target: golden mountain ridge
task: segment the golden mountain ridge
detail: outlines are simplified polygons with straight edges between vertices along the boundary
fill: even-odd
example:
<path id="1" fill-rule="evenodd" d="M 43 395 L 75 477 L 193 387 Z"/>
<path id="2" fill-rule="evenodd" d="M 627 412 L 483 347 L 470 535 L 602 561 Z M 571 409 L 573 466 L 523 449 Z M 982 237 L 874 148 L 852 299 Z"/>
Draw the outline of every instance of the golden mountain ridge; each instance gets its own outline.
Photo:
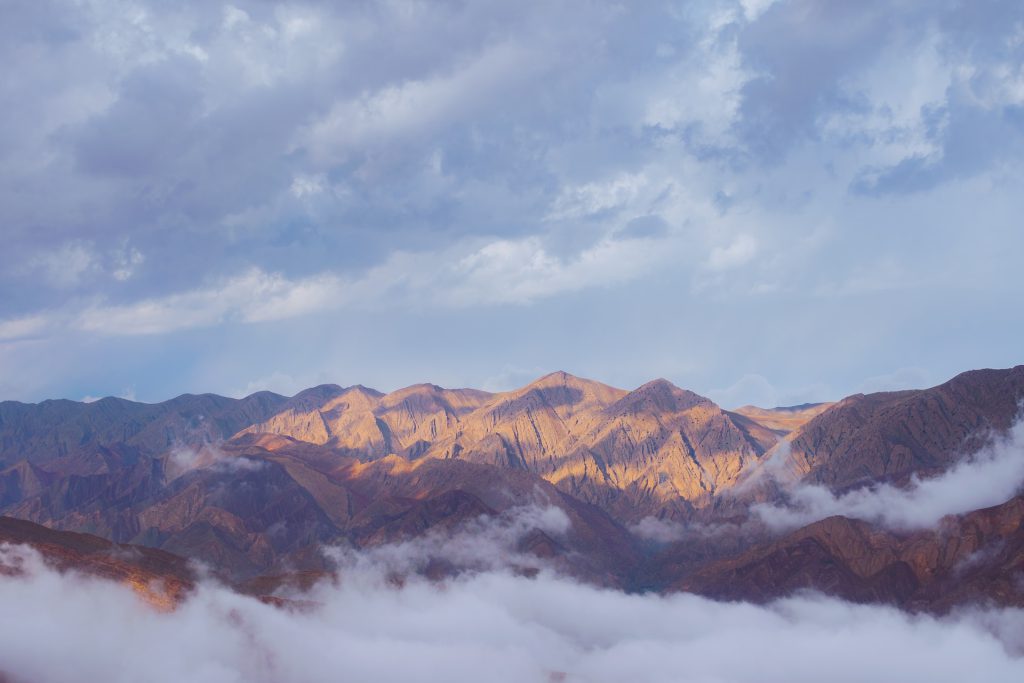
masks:
<path id="1" fill-rule="evenodd" d="M 361 387 L 318 392 L 313 400 L 304 391 L 268 420 L 250 426 L 237 434 L 273 434 L 336 448 L 366 460 L 392 455 L 408 458 L 456 459 L 529 471 L 584 499 L 616 509 L 627 519 L 662 513 L 675 515 L 693 506 L 705 506 L 715 493 L 735 485 L 743 468 L 758 459 L 778 438 L 776 434 L 756 422 L 723 410 L 711 401 L 659 378 L 630 392 L 556 371 L 514 391 L 493 394 L 467 389 L 449 390 L 424 383 L 383 395 Z"/>

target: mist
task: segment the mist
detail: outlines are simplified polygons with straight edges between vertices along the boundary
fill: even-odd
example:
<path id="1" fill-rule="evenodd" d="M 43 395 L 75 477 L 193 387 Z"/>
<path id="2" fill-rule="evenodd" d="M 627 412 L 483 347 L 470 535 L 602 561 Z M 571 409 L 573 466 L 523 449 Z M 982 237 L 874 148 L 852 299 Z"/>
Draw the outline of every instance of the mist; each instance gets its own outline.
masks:
<path id="1" fill-rule="evenodd" d="M 437 681 L 580 682 L 661 681 L 789 683 L 927 680 L 931 682 L 1014 681 L 1024 676 L 1024 611 L 1011 609 L 963 611 L 947 618 L 909 615 L 888 607 L 853 605 L 815 595 L 796 596 L 764 606 L 717 603 L 689 594 L 639 595 L 597 588 L 543 570 L 532 579 L 494 568 L 438 583 L 415 577 L 396 583 L 369 556 L 302 596 L 316 606 L 302 609 L 276 608 L 207 581 L 175 611 L 161 614 L 144 604 L 128 587 L 48 568 L 30 548 L 0 548 L 0 564 L 22 563 L 22 575 L 0 577 L 0 670 L 14 682 L 57 683 L 82 680 L 223 683 L 276 681 Z"/>
<path id="2" fill-rule="evenodd" d="M 996 438 L 986 447 L 937 476 L 929 478 L 912 477 L 909 485 L 903 488 L 888 484 L 876 484 L 837 495 L 823 486 L 798 484 L 790 486 L 788 505 L 759 504 L 752 507 L 753 513 L 775 530 L 796 528 L 833 515 L 840 515 L 875 523 L 897 530 L 910 530 L 934 527 L 944 516 L 961 514 L 1003 503 L 1019 492 L 1024 484 L 1024 421 L 1019 420 L 1007 434 Z M 779 463 L 768 463 L 777 469 Z"/>

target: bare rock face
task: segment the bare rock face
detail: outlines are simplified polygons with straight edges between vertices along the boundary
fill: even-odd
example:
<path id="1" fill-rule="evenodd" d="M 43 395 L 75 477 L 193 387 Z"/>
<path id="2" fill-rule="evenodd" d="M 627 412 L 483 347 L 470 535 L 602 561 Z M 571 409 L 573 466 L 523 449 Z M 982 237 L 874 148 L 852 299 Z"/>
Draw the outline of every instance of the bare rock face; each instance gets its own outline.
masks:
<path id="1" fill-rule="evenodd" d="M 454 459 L 533 472 L 572 494 L 615 511 L 630 521 L 662 512 L 672 515 L 706 503 L 716 491 L 734 485 L 741 470 L 773 445 L 779 437 L 769 429 L 740 415 L 726 412 L 707 399 L 659 380 L 629 392 L 557 371 L 513 392 L 493 394 L 471 390 L 447 390 L 431 385 L 416 385 L 384 396 L 359 387 L 346 389 L 323 387 L 299 395 L 271 419 L 244 429 L 241 434 L 271 433 L 337 448 L 365 461 L 393 454 L 406 458 Z"/>
<path id="2" fill-rule="evenodd" d="M 581 438 L 593 425 L 601 411 L 626 393 L 597 382 L 580 379 L 563 372 L 548 375 L 516 391 L 496 395 L 485 405 L 461 418 L 458 430 L 436 441 L 427 454 L 433 457 L 460 459 L 546 473 L 557 467 L 555 460 L 573 450 Z"/>
<path id="3" fill-rule="evenodd" d="M 982 370 L 966 372 L 939 386 L 926 390 L 857 395 L 842 400 L 798 429 L 791 440 L 788 466 L 794 474 L 809 482 L 828 486 L 834 490 L 845 490 L 866 483 L 885 481 L 903 482 L 913 473 L 929 475 L 943 470 L 964 456 L 975 452 L 995 434 L 1009 429 L 1018 415 L 1024 395 L 1024 365 L 1007 370 Z"/>
<path id="4" fill-rule="evenodd" d="M 734 486 L 744 468 L 758 460 L 775 440 L 773 435 L 722 410 L 708 399 L 677 387 L 664 380 L 655 380 L 628 394 L 604 411 L 600 423 L 587 435 L 585 452 L 601 464 L 611 487 L 625 492 L 625 500 L 617 506 L 623 516 L 641 518 L 636 514 L 630 515 L 630 510 L 643 511 L 643 517 L 663 511 L 670 516 L 681 508 L 678 502 L 685 501 L 686 508 L 707 506 L 717 494 Z"/>
<path id="5" fill-rule="evenodd" d="M 240 434 L 276 434 L 311 443 L 327 445 L 344 450 L 357 457 L 370 459 L 394 453 L 416 458 L 432 442 L 447 434 L 457 426 L 459 417 L 483 405 L 491 395 L 485 392 L 467 389 L 449 390 L 423 383 L 385 395 L 358 385 L 344 389 L 333 385 L 326 385 L 302 392 L 286 403 L 282 410 L 269 419 L 241 429 Z"/>
<path id="6" fill-rule="evenodd" d="M 557 372 L 515 392 L 498 396 L 484 407 L 461 418 L 459 431 L 437 442 L 426 454 L 432 457 L 461 459 L 532 471 L 574 495 L 612 510 L 623 520 L 634 521 L 658 513 L 674 515 L 693 506 L 703 506 L 715 492 L 733 485 L 743 467 L 763 454 L 776 437 L 764 429 L 729 415 L 709 400 L 659 379 L 629 393 Z"/>

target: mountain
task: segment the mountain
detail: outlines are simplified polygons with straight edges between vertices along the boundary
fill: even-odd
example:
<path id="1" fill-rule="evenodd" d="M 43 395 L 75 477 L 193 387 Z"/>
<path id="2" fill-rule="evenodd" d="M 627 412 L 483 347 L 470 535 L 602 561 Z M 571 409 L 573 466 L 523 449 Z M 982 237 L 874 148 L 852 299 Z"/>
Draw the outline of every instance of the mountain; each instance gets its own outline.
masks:
<path id="1" fill-rule="evenodd" d="M 468 390 L 445 390 L 432 385 L 417 385 L 384 396 L 362 388 L 317 388 L 299 395 L 268 421 L 250 426 L 241 433 L 270 433 L 335 447 L 366 461 L 392 453 L 408 458 L 456 459 L 535 473 L 574 495 L 607 508 L 632 522 L 653 514 L 679 515 L 694 506 L 704 505 L 715 492 L 734 485 L 741 470 L 761 456 L 778 438 L 772 431 L 740 415 L 726 412 L 709 400 L 659 379 L 629 392 L 557 371 L 515 391 L 497 394 Z"/>
<path id="2" fill-rule="evenodd" d="M 814 590 L 858 602 L 886 602 L 912 609 L 947 610 L 958 604 L 987 603 L 1024 607 L 1024 594 L 1020 579 L 1024 570 L 1024 497 L 1018 496 L 1001 505 L 943 520 L 938 529 L 900 534 L 867 523 L 842 517 L 829 517 L 733 557 L 710 563 L 675 583 L 673 587 L 719 599 L 764 602 L 804 590 Z"/>
<path id="3" fill-rule="evenodd" d="M 414 462 L 392 455 L 366 463 L 329 448 L 274 435 L 248 434 L 220 446 L 209 463 L 169 479 L 164 475 L 168 460 L 151 460 L 152 475 L 136 487 L 137 469 L 125 467 L 120 478 L 113 475 L 85 478 L 50 475 L 52 485 L 7 507 L 12 514 L 60 529 L 89 530 L 120 542 L 142 543 L 201 560 L 239 579 L 290 566 L 324 570 L 329 565 L 319 551 L 325 545 L 369 546 L 404 539 L 403 530 L 425 531 L 439 525 L 450 527 L 481 516 L 494 517 L 525 505 L 559 507 L 571 522 L 571 530 L 560 540 L 558 553 L 574 559 L 563 567 L 568 573 L 584 575 L 594 582 L 617 585 L 622 567 L 634 551 L 629 533 L 601 510 L 566 495 L 542 479 L 524 471 L 513 472 L 467 462 L 426 459 Z M 453 507 L 443 504 L 457 495 L 465 505 Z"/>
<path id="4" fill-rule="evenodd" d="M 835 404 L 829 402 L 810 403 L 793 406 L 769 408 L 761 408 L 756 406 L 748 405 L 735 409 L 734 412 L 756 422 L 762 426 L 781 435 L 788 434 L 801 427 L 813 418 L 827 410 Z"/>
<path id="5" fill-rule="evenodd" d="M 307 442 L 343 449 L 358 457 L 366 459 L 392 454 L 417 457 L 426 446 L 454 429 L 459 424 L 459 417 L 485 404 L 492 395 L 486 392 L 468 389 L 447 390 L 435 385 L 420 384 L 385 395 L 360 385 L 343 389 L 335 385 L 325 385 L 304 391 L 287 401 L 281 410 L 266 420 L 247 426 L 240 434 L 276 434 Z"/>
<path id="6" fill-rule="evenodd" d="M 922 390 L 853 395 L 842 400 L 797 429 L 790 437 L 785 465 L 789 472 L 804 481 L 827 486 L 835 491 L 844 491 L 861 485 L 883 481 L 906 482 L 912 473 L 927 476 L 940 472 L 964 456 L 974 453 L 998 433 L 1005 432 L 1019 416 L 1024 395 L 1024 365 L 1007 370 L 981 370 L 965 372 L 938 386 Z"/>
<path id="7" fill-rule="evenodd" d="M 29 546 L 39 553 L 47 564 L 61 571 L 72 570 L 80 574 L 106 579 L 129 586 L 146 602 L 158 609 L 165 610 L 173 608 L 193 587 L 196 577 L 186 559 L 161 550 L 140 546 L 118 545 L 99 537 L 87 534 L 57 531 L 24 520 L 0 516 L 0 575 L 16 575 L 24 570 L 16 555 L 2 553 L 5 544 L 12 546 Z"/>
<path id="8" fill-rule="evenodd" d="M 550 479 L 577 495 L 606 505 L 624 519 L 635 521 L 651 515 L 681 516 L 692 508 L 706 506 L 715 495 L 736 484 L 743 469 L 759 459 L 776 439 L 770 432 L 729 414 L 707 399 L 692 392 L 680 389 L 665 380 L 657 380 L 644 385 L 601 410 L 575 446 L 548 475 Z"/>
<path id="9" fill-rule="evenodd" d="M 360 386 L 321 385 L 288 398 L 265 392 L 242 399 L 190 394 L 155 405 L 107 398 L 96 402 L 0 403 L 0 513 L 64 532 L 79 532 L 203 561 L 231 580 L 263 586 L 332 570 L 331 553 L 395 546 L 421 549 L 485 531 L 516 536 L 499 554 L 524 572 L 539 562 L 594 584 L 641 590 L 690 590 L 716 597 L 766 600 L 808 586 L 854 599 L 936 609 L 979 594 L 1002 604 L 1018 604 L 1012 577 L 1019 567 L 1019 502 L 945 521 L 942 533 L 899 534 L 849 518 L 833 517 L 787 533 L 773 532 L 750 513 L 751 502 L 787 503 L 789 487 L 807 482 L 842 492 L 887 481 L 897 486 L 942 472 L 1012 426 L 1024 395 L 1024 366 L 1009 369 L 970 371 L 932 389 L 851 396 L 832 404 L 729 411 L 662 378 L 627 391 L 558 371 L 514 391 L 494 393 L 421 384 L 386 394 Z M 431 558 L 416 569 L 434 577 L 470 568 L 481 558 Z M 971 553 L 990 554 L 996 564 L 984 564 Z"/>
<path id="10" fill-rule="evenodd" d="M 247 426 L 270 417 L 280 411 L 287 398 L 268 392 L 259 392 L 240 400 L 210 394 L 194 395 L 186 394 L 162 403 L 148 404 L 110 397 L 89 403 L 51 399 L 35 405 L 11 401 L 0 402 L 0 471 L 20 461 L 63 473 L 85 475 L 109 470 L 111 466 L 104 458 L 105 448 L 116 446 L 121 453 L 154 456 L 176 448 L 192 448 L 226 439 Z"/>

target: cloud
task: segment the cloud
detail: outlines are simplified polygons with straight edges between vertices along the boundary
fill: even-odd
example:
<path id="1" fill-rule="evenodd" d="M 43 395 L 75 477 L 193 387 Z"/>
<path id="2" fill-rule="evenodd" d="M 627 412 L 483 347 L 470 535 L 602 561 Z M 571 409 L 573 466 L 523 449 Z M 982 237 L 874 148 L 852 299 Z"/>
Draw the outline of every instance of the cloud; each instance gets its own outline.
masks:
<path id="1" fill-rule="evenodd" d="M 352 573 L 389 576 L 407 576 L 426 570 L 432 563 L 442 562 L 464 571 L 477 573 L 490 571 L 553 570 L 553 566 L 543 558 L 521 551 L 518 543 L 530 533 L 539 531 L 555 539 L 563 538 L 572 526 L 565 512 L 543 500 L 545 496 L 538 491 L 538 505 L 520 504 L 495 517 L 482 515 L 458 526 L 455 530 L 432 529 L 410 540 L 359 550 L 341 547 L 325 548 L 324 553 L 335 562 L 343 576 Z"/>
<path id="2" fill-rule="evenodd" d="M 102 335 L 152 335 L 232 323 L 261 323 L 291 319 L 315 313 L 385 306 L 391 308 L 453 308 L 530 303 L 565 292 L 604 287 L 627 281 L 672 262 L 671 238 L 605 238 L 570 257 L 554 256 L 539 238 L 490 241 L 479 247 L 462 243 L 441 252 L 395 252 L 387 261 L 348 279 L 330 271 L 297 280 L 256 268 L 202 287 L 125 304 L 96 303 L 80 311 L 51 311 L 28 317 L 0 321 L 0 341 L 57 333 L 66 329 Z"/>
<path id="3" fill-rule="evenodd" d="M 905 367 L 897 369 L 890 373 L 868 377 L 858 388 L 858 393 L 868 393 L 926 388 L 933 383 L 928 373 L 924 369 L 916 367 Z"/>
<path id="4" fill-rule="evenodd" d="M 757 253 L 757 242 L 751 235 L 739 235 L 728 245 L 724 247 L 715 247 L 710 253 L 707 264 L 711 270 L 720 271 L 731 269 L 744 265 L 751 261 Z"/>
<path id="5" fill-rule="evenodd" d="M 227 322 L 251 323 L 285 319 L 347 303 L 344 287 L 339 279 L 331 275 L 316 276 L 293 281 L 281 275 L 252 269 L 244 273 L 212 286 L 124 305 L 96 305 L 75 316 L 65 324 L 80 331 L 116 335 L 158 334 L 184 329 L 209 326 Z"/>
<path id="6" fill-rule="evenodd" d="M 679 523 L 648 516 L 642 519 L 638 523 L 631 527 L 630 531 L 641 538 L 661 543 L 671 543 L 680 540 L 686 536 L 687 528 Z"/>
<path id="7" fill-rule="evenodd" d="M 290 396 L 318 383 L 315 379 L 302 380 L 282 371 L 275 371 L 247 382 L 243 388 L 231 391 L 227 394 L 236 398 L 242 398 L 261 391 L 267 391 Z"/>
<path id="8" fill-rule="evenodd" d="M 5 320 L 0 321 L 0 342 L 30 338 L 42 335 L 50 326 L 50 321 L 47 315 L 32 315 L 24 317 Z"/>
<path id="9" fill-rule="evenodd" d="M 688 3 L 498 2 L 222 3 L 58 3 L 42 0 L 6 12 L 0 48 L 9 76 L 0 83 L 0 324 L 6 333 L 26 319 L 41 327 L 5 336 L 53 342 L 39 357 L 6 362 L 2 386 L 31 401 L 55 394 L 80 396 L 97 384 L 69 377 L 95 366 L 114 335 L 133 336 L 143 396 L 189 390 L 150 368 L 174 366 L 182 383 L 224 363 L 220 349 L 239 346 L 239 325 L 266 313 L 259 334 L 244 339 L 251 362 L 299 377 L 339 371 L 313 352 L 278 362 L 301 317 L 308 333 L 354 345 L 353 326 L 427 340 L 461 330 L 442 347 L 407 349 L 400 371 L 393 352 L 350 348 L 337 354 L 363 352 L 359 373 L 386 366 L 409 382 L 440 374 L 478 385 L 495 367 L 467 369 L 465 358 L 486 348 L 517 366 L 550 368 L 580 356 L 577 331 L 585 319 L 596 345 L 578 371 L 597 376 L 631 348 L 627 382 L 638 384 L 685 356 L 694 387 L 724 387 L 747 372 L 769 375 L 782 394 L 821 381 L 848 392 L 878 367 L 921 366 L 937 378 L 972 365 L 1012 364 L 1022 321 L 1002 314 L 1018 300 L 1015 254 L 1021 250 L 1022 92 L 1019 3 L 838 2 L 706 0 Z M 952 310 L 991 335 L 936 331 Z M 167 347 L 160 333 L 192 329 L 195 348 Z M 515 338 L 526 328 L 546 330 L 544 352 Z M 254 375 L 239 363 L 219 387 L 243 387 Z M 807 301 L 808 291 L 843 296 L 843 304 Z M 264 289 L 277 279 L 282 289 L 272 306 Z M 232 285 L 252 285 L 252 306 Z"/>
<path id="10" fill-rule="evenodd" d="M 780 405 L 778 390 L 768 379 L 759 374 L 746 374 L 727 388 L 709 392 L 710 397 L 721 405 L 728 408 L 739 407 L 744 400 L 747 404 L 770 408 Z"/>
<path id="11" fill-rule="evenodd" d="M 546 374 L 545 369 L 538 366 L 527 368 L 506 364 L 497 373 L 486 378 L 480 385 L 481 389 L 491 392 L 500 392 L 509 391 L 521 387 Z"/>
<path id="12" fill-rule="evenodd" d="M 875 484 L 837 495 L 822 486 L 798 484 L 789 491 L 788 505 L 758 504 L 752 507 L 753 512 L 768 525 L 776 529 L 795 528 L 834 515 L 856 518 L 902 530 L 934 527 L 943 516 L 961 514 L 1003 503 L 1019 492 L 1024 482 L 1024 419 L 1005 436 L 996 438 L 990 446 L 934 477 L 925 479 L 914 475 L 907 487 L 902 488 L 889 484 Z M 766 463 L 769 473 L 781 467 L 786 451 L 780 450 Z"/>
<path id="13" fill-rule="evenodd" d="M 37 254 L 27 265 L 27 270 L 39 273 L 50 286 L 61 288 L 70 288 L 79 284 L 89 273 L 97 271 L 99 267 L 98 258 L 91 246 L 85 243 L 76 241 L 67 243 L 54 250 Z"/>
<path id="14" fill-rule="evenodd" d="M 51 570 L 27 550 L 4 548 L 2 558 L 8 566 L 17 558 L 25 571 L 21 576 L 0 575 L 0 668 L 16 681 L 133 680 L 218 683 L 277 681 L 316 683 L 320 681 L 481 681 L 595 683 L 629 681 L 729 681 L 733 683 L 788 683 L 928 680 L 940 683 L 968 680 L 1012 681 L 1024 675 L 1020 636 L 1024 621 L 1022 610 L 970 610 L 945 618 L 908 615 L 887 607 L 857 606 L 813 596 L 794 597 L 766 606 L 717 603 L 686 594 L 664 596 L 632 594 L 594 588 L 543 572 L 531 580 L 495 570 L 437 583 L 412 578 L 397 586 L 378 571 L 353 572 L 317 586 L 307 597 L 317 605 L 299 611 L 273 607 L 207 583 L 173 613 L 159 613 L 144 605 L 128 587 Z"/>
<path id="15" fill-rule="evenodd" d="M 451 73 L 391 85 L 353 99 L 337 102 L 326 115 L 300 134 L 298 144 L 309 149 L 313 158 L 326 165 L 346 160 L 349 154 L 376 146 L 418 142 L 441 128 L 478 116 L 479 110 L 495 105 L 499 95 L 506 95 L 538 77 L 538 60 L 543 54 L 512 42 L 505 42 L 487 48 L 467 63 L 461 65 Z"/>
<path id="16" fill-rule="evenodd" d="M 179 477 L 192 470 L 206 468 L 223 472 L 247 472 L 260 469 L 267 464 L 257 459 L 227 454 L 215 443 L 209 443 L 197 448 L 192 448 L 179 444 L 170 449 L 167 459 L 166 472 L 169 480 Z"/>
<path id="17" fill-rule="evenodd" d="M 605 182 L 595 182 L 563 188 L 547 217 L 551 220 L 561 220 L 585 217 L 618 208 L 632 201 L 647 182 L 642 174 L 623 174 Z"/>
<path id="18" fill-rule="evenodd" d="M 134 388 L 130 387 L 125 389 L 116 397 L 135 402 L 137 400 Z M 80 401 L 84 403 L 91 403 L 104 398 L 104 396 L 90 395 L 89 394 L 82 397 Z"/>
<path id="19" fill-rule="evenodd" d="M 115 280 L 123 282 L 131 279 L 138 269 L 145 262 L 145 256 L 137 249 L 126 246 L 113 255 L 113 268 L 111 275 Z"/>
<path id="20" fill-rule="evenodd" d="M 443 283 L 439 296 L 440 300 L 459 305 L 473 305 L 502 303 L 523 304 L 562 293 L 612 285 L 632 280 L 649 271 L 665 265 L 672 257 L 667 240 L 641 238 L 627 239 L 604 239 L 569 258 L 561 258 L 550 253 L 540 239 L 492 242 L 459 260 L 452 270 L 454 277 L 446 292 Z"/>
<path id="21" fill-rule="evenodd" d="M 779 0 L 741 0 L 741 3 L 745 18 L 749 21 L 755 20 Z"/>

